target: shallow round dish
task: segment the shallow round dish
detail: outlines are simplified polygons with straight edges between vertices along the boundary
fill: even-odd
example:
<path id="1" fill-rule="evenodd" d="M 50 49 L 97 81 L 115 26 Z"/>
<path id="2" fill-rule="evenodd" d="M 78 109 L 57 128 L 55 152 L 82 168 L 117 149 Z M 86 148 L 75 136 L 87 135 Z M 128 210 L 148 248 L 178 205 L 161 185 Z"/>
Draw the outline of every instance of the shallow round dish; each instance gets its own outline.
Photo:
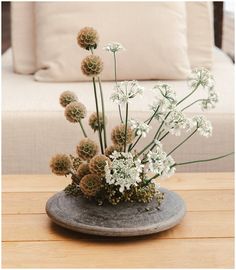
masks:
<path id="1" fill-rule="evenodd" d="M 110 204 L 99 206 L 94 202 L 81 197 L 75 197 L 66 195 L 64 191 L 58 192 L 47 201 L 46 207 L 46 211 L 48 215 L 56 224 L 74 231 L 90 234 L 108 236 L 122 237 L 129 236 L 146 235 L 155 233 L 166 230 L 173 227 L 179 223 L 183 217 L 186 211 L 184 202 L 180 196 L 174 192 L 163 188 L 159 189 L 164 193 L 164 199 L 159 209 L 158 210 L 156 200 L 152 200 L 151 202 L 146 204 L 142 203 L 121 203 L 114 206 Z"/>

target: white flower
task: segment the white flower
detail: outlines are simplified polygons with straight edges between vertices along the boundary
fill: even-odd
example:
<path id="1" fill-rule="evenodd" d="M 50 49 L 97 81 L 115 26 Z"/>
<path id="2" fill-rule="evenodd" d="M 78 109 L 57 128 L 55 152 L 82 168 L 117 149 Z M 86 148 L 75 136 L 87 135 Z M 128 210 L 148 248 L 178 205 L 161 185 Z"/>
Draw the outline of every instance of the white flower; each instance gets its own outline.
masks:
<path id="1" fill-rule="evenodd" d="M 147 153 L 148 163 L 148 168 L 150 172 L 157 174 L 162 178 L 164 178 L 172 176 L 175 172 L 175 168 L 174 166 L 175 162 L 171 156 L 167 156 L 166 152 L 163 151 L 162 146 L 160 143 L 156 148 L 155 151 L 149 151 L 148 155 Z"/>
<path id="2" fill-rule="evenodd" d="M 153 89 L 153 92 L 157 95 L 155 95 L 153 104 L 149 105 L 150 109 L 154 112 L 153 113 L 155 112 L 155 118 L 160 121 L 162 121 L 168 112 L 169 111 L 174 109 L 176 105 L 177 101 L 176 99 L 176 95 L 175 91 L 171 89 L 171 87 L 167 84 L 160 83 L 156 85 L 155 85 Z"/>
<path id="3" fill-rule="evenodd" d="M 203 88 L 208 87 L 210 87 L 214 85 L 214 80 L 212 75 L 210 71 L 204 68 L 197 68 L 193 70 L 189 77 L 188 82 L 191 88 L 194 88 L 201 85 Z"/>
<path id="4" fill-rule="evenodd" d="M 108 52 L 115 53 L 122 50 L 124 50 L 126 49 L 122 46 L 123 45 L 117 42 L 110 42 L 112 43 L 108 43 L 103 49 L 107 51 Z"/>
<path id="5" fill-rule="evenodd" d="M 135 135 L 139 136 L 146 137 L 147 133 L 150 131 L 151 127 L 147 124 L 143 122 L 138 121 L 133 119 L 129 120 L 129 123 L 132 130 L 134 130 L 135 134 Z"/>
<path id="6" fill-rule="evenodd" d="M 109 169 L 108 163 L 105 167 L 105 171 L 106 173 L 105 177 L 108 184 L 113 184 L 119 186 L 119 191 L 124 193 L 124 189 L 129 190 L 131 186 L 137 186 L 137 183 L 141 182 L 142 180 L 140 177 L 140 173 L 141 173 L 144 166 L 144 165 L 141 164 L 141 160 L 139 159 L 134 159 L 133 155 L 130 153 L 119 152 L 114 151 L 112 155 L 110 156 L 112 160 L 112 163 Z"/>
<path id="7" fill-rule="evenodd" d="M 192 127 L 192 123 L 191 119 L 187 118 L 184 114 L 183 112 L 176 110 L 172 110 L 169 115 L 165 121 L 165 126 L 168 131 L 172 134 L 179 136 L 181 135 L 181 131 L 182 129 L 186 129 L 186 131 L 189 131 Z"/>
<path id="8" fill-rule="evenodd" d="M 130 103 L 130 100 L 138 95 L 142 96 L 144 88 L 140 86 L 138 82 L 136 81 L 124 81 L 119 83 L 114 87 L 114 91 L 111 96 L 111 100 L 114 102 L 116 102 L 119 104 L 123 104 Z"/>
<path id="9" fill-rule="evenodd" d="M 196 116 L 194 116 L 192 120 L 195 125 L 197 128 L 200 134 L 201 135 L 207 137 L 211 136 L 212 134 L 212 130 L 213 130 L 211 122 L 204 117 L 206 116 L 198 115 Z"/>
<path id="10" fill-rule="evenodd" d="M 216 91 L 214 90 L 214 86 L 208 88 L 208 95 L 207 99 L 203 99 L 201 103 L 201 106 L 202 110 L 207 110 L 215 108 L 215 105 L 218 101 L 218 95 Z"/>
<path id="11" fill-rule="evenodd" d="M 159 83 L 153 87 L 154 94 L 155 93 L 160 94 L 172 104 L 174 103 L 175 105 L 176 101 L 176 93 L 171 87 L 171 86 L 165 83 Z"/>

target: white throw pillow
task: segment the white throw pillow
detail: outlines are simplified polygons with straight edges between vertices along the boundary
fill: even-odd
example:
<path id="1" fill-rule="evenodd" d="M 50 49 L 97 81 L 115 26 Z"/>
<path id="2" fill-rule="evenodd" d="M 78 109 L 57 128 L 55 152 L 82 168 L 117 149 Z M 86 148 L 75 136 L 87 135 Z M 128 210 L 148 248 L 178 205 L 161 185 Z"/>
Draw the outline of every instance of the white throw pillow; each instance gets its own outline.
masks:
<path id="1" fill-rule="evenodd" d="M 100 36 L 99 48 L 94 53 L 101 56 L 104 62 L 104 70 L 102 74 L 102 79 L 107 80 L 113 80 L 113 60 L 111 55 L 101 48 L 111 41 L 119 41 L 128 49 L 118 55 L 118 79 L 122 80 L 127 79 L 185 79 L 190 70 L 187 51 L 186 26 L 186 10 L 184 2 L 81 2 L 35 2 L 36 30 L 37 35 L 36 40 L 37 47 L 36 48 L 37 68 L 38 70 L 35 74 L 35 79 L 41 81 L 82 81 L 90 79 L 81 73 L 80 66 L 82 60 L 89 52 L 78 47 L 76 40 L 78 30 L 85 26 L 93 26 L 98 32 Z"/>
<path id="2" fill-rule="evenodd" d="M 213 14 L 212 2 L 195 2 L 186 2 L 187 14 L 187 30 L 188 50 L 189 60 L 192 67 L 202 66 L 210 69 L 212 65 L 214 37 L 213 26 Z M 12 17 L 11 15 L 12 42 L 14 61 L 14 71 L 23 74 L 31 74 L 36 71 L 35 38 L 36 40 L 35 25 L 35 11 L 33 2 L 11 2 L 11 7 Z"/>
<path id="3" fill-rule="evenodd" d="M 36 70 L 35 41 L 35 32 L 34 17 L 35 19 L 34 12 L 34 2 L 18 2 L 14 1 L 16 2 L 11 2 L 11 35 L 13 52 L 14 70 L 15 72 L 25 74 L 33 74 Z"/>
<path id="4" fill-rule="evenodd" d="M 213 11 L 212 2 L 198 2 L 195 1 L 191 2 L 186 2 L 187 14 L 188 28 L 187 32 L 188 38 L 188 50 L 189 60 L 191 64 L 191 67 L 200 67 L 211 68 L 213 60 L 214 35 L 213 22 Z"/>

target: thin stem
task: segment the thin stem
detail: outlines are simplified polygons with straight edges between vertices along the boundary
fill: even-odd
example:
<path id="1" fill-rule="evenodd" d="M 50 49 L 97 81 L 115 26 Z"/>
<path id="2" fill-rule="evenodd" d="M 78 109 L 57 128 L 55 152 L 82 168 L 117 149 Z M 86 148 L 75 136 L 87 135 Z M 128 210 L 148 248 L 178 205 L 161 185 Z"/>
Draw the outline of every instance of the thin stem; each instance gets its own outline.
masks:
<path id="1" fill-rule="evenodd" d="M 171 167 L 184 165 L 189 164 L 204 162 L 212 161 L 215 160 L 223 158 L 231 155 L 235 153 L 233 152 L 231 152 L 231 153 L 223 155 L 224 156 L 219 156 L 214 158 L 202 160 L 188 161 L 190 162 L 177 163 L 171 166 Z"/>
<path id="2" fill-rule="evenodd" d="M 204 100 L 205 99 L 199 99 L 195 101 L 190 104 L 182 109 L 180 110 L 183 111 L 196 103 Z"/>
<path id="3" fill-rule="evenodd" d="M 233 152 L 230 153 L 222 156 L 219 156 L 214 158 L 202 160 L 198 160 L 186 162 L 174 164 L 171 167 L 171 168 L 177 166 L 189 164 L 204 162 L 212 161 L 220 159 L 231 155 L 235 153 Z M 147 180 L 148 182 L 146 183 L 148 183 L 152 180 L 158 177 L 160 175 L 158 174 L 155 175 L 149 179 Z"/>
<path id="4" fill-rule="evenodd" d="M 87 135 L 84 128 L 82 123 L 80 119 L 79 122 L 79 123 L 83 133 L 84 137 L 87 138 Z"/>
<path id="5" fill-rule="evenodd" d="M 169 156 L 171 154 L 183 144 L 189 139 L 197 132 L 198 128 L 196 128 L 190 135 L 179 144 L 166 155 Z"/>
<path id="6" fill-rule="evenodd" d="M 124 152 L 126 152 L 127 137 L 127 133 L 128 121 L 128 101 L 126 104 L 126 112 L 125 127 L 125 137 L 124 148 Z"/>
<path id="7" fill-rule="evenodd" d="M 106 149 L 107 146 L 106 131 L 105 115 L 105 110 L 104 101 L 102 87 L 100 77 L 98 77 L 99 86 L 101 99 L 102 109 L 103 126 L 104 128 L 103 132 L 104 134 L 104 143 Z"/>
<path id="8" fill-rule="evenodd" d="M 100 145 L 101 149 L 101 153 L 104 154 L 103 145 L 102 139 L 101 128 L 99 117 L 99 114 L 98 101 L 96 88 L 95 79 L 94 77 L 92 78 L 93 80 L 94 94 L 95 98 L 96 110 L 97 116 L 99 136 Z"/>
<path id="9" fill-rule="evenodd" d="M 114 59 L 114 72 L 116 87 L 117 85 L 117 63 L 116 58 L 116 54 L 114 51 L 113 55 Z M 118 105 L 120 119 L 121 121 L 122 124 L 123 122 L 121 110 L 121 107 L 122 106 Z"/>
<path id="10" fill-rule="evenodd" d="M 159 105 L 157 108 L 151 117 L 151 118 L 143 122 L 149 121 L 147 123 L 147 125 L 149 125 L 158 111 L 159 109 Z M 141 138 L 142 136 L 141 134 L 137 139 L 135 143 L 129 148 L 129 151 L 131 151 L 136 145 Z"/>
<path id="11" fill-rule="evenodd" d="M 192 91 L 186 96 L 175 105 L 177 106 L 187 99 L 189 97 L 196 91 L 200 84 L 199 82 L 194 89 L 192 90 L 194 91 Z"/>
<path id="12" fill-rule="evenodd" d="M 160 141 L 162 141 L 170 132 L 169 131 L 165 133 L 159 140 Z"/>
<path id="13" fill-rule="evenodd" d="M 157 137 L 159 132 L 163 125 L 166 119 L 169 115 L 171 112 L 172 111 L 169 111 L 163 120 L 156 133 L 154 136 L 153 140 L 142 150 L 136 155 L 139 156 L 144 152 L 153 144 Z"/>

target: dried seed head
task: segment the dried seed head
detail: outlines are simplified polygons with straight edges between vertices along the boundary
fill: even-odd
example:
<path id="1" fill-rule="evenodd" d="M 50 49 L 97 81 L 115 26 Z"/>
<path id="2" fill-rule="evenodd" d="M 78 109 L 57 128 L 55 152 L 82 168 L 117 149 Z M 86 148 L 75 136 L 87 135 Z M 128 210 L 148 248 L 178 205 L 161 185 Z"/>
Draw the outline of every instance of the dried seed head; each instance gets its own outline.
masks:
<path id="1" fill-rule="evenodd" d="M 79 46 L 87 50 L 94 49 L 98 48 L 97 47 L 98 41 L 99 41 L 99 37 L 97 32 L 94 28 L 90 27 L 83 27 L 78 34 L 77 38 L 77 42 Z"/>
<path id="2" fill-rule="evenodd" d="M 110 159 L 104 155 L 97 155 L 92 158 L 89 163 L 89 168 L 92 174 L 93 173 L 103 177 L 104 175 L 105 177 L 105 167 L 108 163 L 109 166 L 111 163 Z"/>
<path id="3" fill-rule="evenodd" d="M 78 99 L 75 93 L 70 91 L 64 91 L 60 96 L 59 100 L 62 107 L 65 107 L 72 102 L 77 101 Z"/>
<path id="4" fill-rule="evenodd" d="M 67 120 L 73 123 L 76 123 L 80 121 L 81 119 L 86 117 L 86 112 L 87 114 L 86 108 L 82 103 L 74 101 L 68 104 L 65 109 L 65 116 Z"/>
<path id="5" fill-rule="evenodd" d="M 98 152 L 98 147 L 96 143 L 90 139 L 86 138 L 82 140 L 81 140 L 78 146 L 77 147 L 77 153 L 79 157 L 83 160 L 89 160 L 95 156 Z"/>
<path id="6" fill-rule="evenodd" d="M 93 77 L 98 75 L 102 72 L 103 68 L 103 63 L 100 57 L 95 55 L 90 55 L 83 59 L 83 60 L 81 64 L 81 69 L 84 74 L 84 75 Z"/>
<path id="7" fill-rule="evenodd" d="M 72 161 L 71 161 L 70 157 L 64 154 L 58 154 L 53 157 L 52 158 L 50 162 L 50 167 L 53 173 L 57 175 L 65 175 L 69 173 L 71 169 L 72 165 Z"/>
<path id="8" fill-rule="evenodd" d="M 123 124 L 120 125 L 115 127 L 112 131 L 111 136 L 112 142 L 116 145 L 120 145 L 120 146 L 124 145 L 125 139 L 125 125 Z M 132 141 L 134 137 L 134 133 L 132 129 L 128 126 L 127 129 L 126 140 L 126 144 L 130 144 Z"/>
<path id="9" fill-rule="evenodd" d="M 94 197 L 101 188 L 102 182 L 101 178 L 98 175 L 94 174 L 88 174 L 83 177 L 80 182 L 80 186 L 79 184 L 81 190 L 86 197 Z"/>

